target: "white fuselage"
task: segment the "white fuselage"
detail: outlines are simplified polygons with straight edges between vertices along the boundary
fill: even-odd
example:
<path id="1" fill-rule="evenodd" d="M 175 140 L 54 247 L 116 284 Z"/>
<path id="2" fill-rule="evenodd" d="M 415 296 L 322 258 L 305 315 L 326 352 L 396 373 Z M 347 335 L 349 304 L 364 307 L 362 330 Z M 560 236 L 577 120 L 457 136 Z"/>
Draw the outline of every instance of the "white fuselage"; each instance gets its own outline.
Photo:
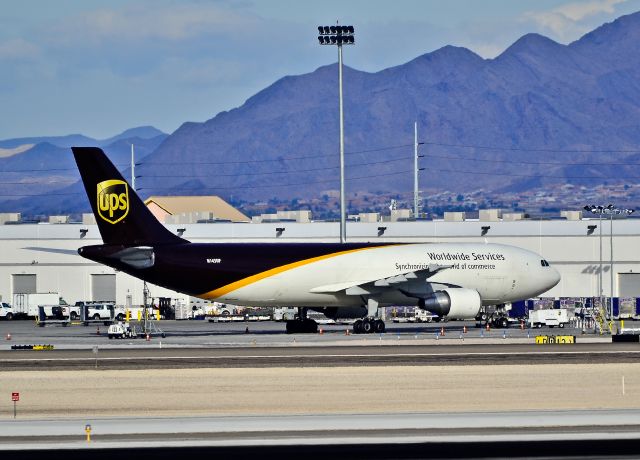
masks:
<path id="1" fill-rule="evenodd" d="M 554 268 L 544 264 L 541 256 L 530 251 L 507 245 L 466 243 L 454 244 L 434 244 L 405 244 L 384 246 L 337 255 L 294 267 L 242 286 L 216 297 L 217 301 L 241 305 L 264 306 L 299 306 L 320 307 L 333 306 L 342 307 L 363 305 L 363 298 L 359 295 L 350 295 L 344 290 L 349 287 L 362 285 L 413 271 L 425 270 L 430 267 L 448 267 L 429 277 L 412 281 L 411 292 L 429 293 L 451 287 L 459 287 L 476 290 L 480 295 L 483 305 L 498 304 L 537 296 L 550 289 L 560 281 L 560 275 Z M 397 305 L 416 305 L 418 299 L 404 295 L 400 290 L 388 288 L 375 295 L 380 306 Z M 343 289 L 323 289 L 324 286 L 337 286 Z"/>

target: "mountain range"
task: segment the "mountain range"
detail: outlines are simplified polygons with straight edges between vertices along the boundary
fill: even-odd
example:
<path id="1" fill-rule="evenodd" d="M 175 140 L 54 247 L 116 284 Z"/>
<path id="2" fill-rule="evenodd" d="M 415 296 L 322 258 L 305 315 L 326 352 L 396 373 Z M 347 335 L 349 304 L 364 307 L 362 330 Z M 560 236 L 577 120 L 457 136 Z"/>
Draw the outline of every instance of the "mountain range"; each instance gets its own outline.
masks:
<path id="1" fill-rule="evenodd" d="M 607 23 L 566 46 L 536 33 L 523 36 L 495 59 L 484 59 L 467 49 L 450 46 L 422 55 L 407 63 L 371 74 L 344 67 L 345 137 L 347 192 L 391 193 L 409 197 L 413 186 L 413 128 L 417 121 L 421 148 L 421 188 L 428 191 L 454 190 L 462 193 L 480 189 L 494 193 L 539 189 L 566 183 L 589 186 L 635 181 L 640 147 L 640 12 Z M 141 194 L 211 194 L 251 201 L 264 200 L 272 197 L 310 199 L 338 189 L 338 75 L 336 63 L 304 75 L 284 77 L 247 100 L 241 107 L 220 113 L 204 123 L 186 122 L 170 135 L 147 138 L 151 144 L 136 173 Z M 21 206 L 28 212 L 51 208 L 63 213 L 89 207 L 85 197 L 72 195 L 75 185 L 59 190 L 65 198 L 51 194 L 34 200 L 25 199 L 2 204 L 2 208 Z M 36 172 L 36 165 L 48 165 L 54 158 L 66 165 L 71 153 L 38 146 L 61 146 L 50 141 L 4 159 L 0 150 L 0 171 L 6 171 L 9 160 L 29 156 L 33 177 L 50 177 Z M 127 141 L 121 137 L 101 144 L 112 157 L 124 154 L 118 143 Z M 31 140 L 0 141 L 1 149 L 18 148 Z M 75 140 L 87 144 L 94 140 L 79 137 Z M 346 55 L 357 52 L 357 46 L 348 48 Z"/>
<path id="2" fill-rule="evenodd" d="M 79 134 L 64 136 L 23 138 L 0 141 L 0 199 L 0 212 L 21 212 L 28 216 L 59 214 L 89 210 L 89 206 L 82 186 L 79 182 L 79 174 L 70 150 L 70 146 L 99 146 L 105 149 L 118 167 L 125 169 L 129 167 L 131 160 L 131 145 L 134 145 L 136 162 L 141 161 L 158 147 L 168 135 L 152 127 L 146 126 L 129 129 L 120 134 L 104 140 L 94 139 Z"/>

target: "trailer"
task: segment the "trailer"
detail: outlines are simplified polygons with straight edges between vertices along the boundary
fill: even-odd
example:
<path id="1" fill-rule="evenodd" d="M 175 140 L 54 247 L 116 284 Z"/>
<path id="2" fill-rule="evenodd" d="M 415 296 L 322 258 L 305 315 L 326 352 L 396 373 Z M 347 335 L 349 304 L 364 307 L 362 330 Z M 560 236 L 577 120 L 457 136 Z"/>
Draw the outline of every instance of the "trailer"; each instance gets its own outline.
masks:
<path id="1" fill-rule="evenodd" d="M 291 307 L 280 307 L 273 309 L 273 320 L 277 322 L 287 321 L 290 320 L 294 320 L 297 314 L 297 308 Z"/>
<path id="2" fill-rule="evenodd" d="M 492 327 L 497 328 L 508 328 L 512 325 L 519 325 L 526 317 L 526 312 L 528 307 L 525 301 L 506 304 L 502 304 L 482 307 L 475 318 L 476 322 L 476 327 L 482 327 L 483 323 L 488 324 Z"/>
<path id="3" fill-rule="evenodd" d="M 531 310 L 529 313 L 529 323 L 532 328 L 539 328 L 544 325 L 552 328 L 556 326 L 563 328 L 569 323 L 569 313 L 568 309 L 561 308 L 557 309 L 547 309 Z"/>

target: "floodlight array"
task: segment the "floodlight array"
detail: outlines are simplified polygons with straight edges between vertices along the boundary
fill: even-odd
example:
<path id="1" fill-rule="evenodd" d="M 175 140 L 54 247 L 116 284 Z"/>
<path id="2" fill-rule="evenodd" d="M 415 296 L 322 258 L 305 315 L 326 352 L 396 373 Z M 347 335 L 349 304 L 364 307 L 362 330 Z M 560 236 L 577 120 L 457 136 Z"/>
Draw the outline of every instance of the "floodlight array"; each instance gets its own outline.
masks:
<path id="1" fill-rule="evenodd" d="M 355 43 L 354 30 L 354 26 L 345 26 L 335 25 L 333 26 L 318 26 L 318 34 L 319 32 L 318 40 L 320 45 L 351 45 Z"/>

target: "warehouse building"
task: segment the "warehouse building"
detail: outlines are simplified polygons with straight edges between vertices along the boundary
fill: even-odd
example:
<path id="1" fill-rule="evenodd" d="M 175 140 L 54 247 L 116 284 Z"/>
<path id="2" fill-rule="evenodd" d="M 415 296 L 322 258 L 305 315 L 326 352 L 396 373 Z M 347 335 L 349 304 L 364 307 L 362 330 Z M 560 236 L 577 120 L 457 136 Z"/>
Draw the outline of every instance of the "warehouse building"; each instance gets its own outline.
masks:
<path id="1" fill-rule="evenodd" d="M 537 252 L 559 270 L 562 276 L 560 284 L 544 295 L 551 297 L 594 297 L 598 295 L 599 273 L 603 272 L 603 294 L 618 297 L 640 297 L 640 218 L 585 219 L 580 212 L 566 213 L 558 220 L 533 220 L 489 212 L 481 214 L 479 219 L 468 219 L 456 213 L 446 215 L 443 220 L 421 221 L 383 221 L 371 218 L 347 222 L 347 240 L 355 242 L 487 242 L 513 245 Z M 0 225 L 0 294 L 3 300 L 10 300 L 14 293 L 57 292 L 69 303 L 81 300 L 113 300 L 120 304 L 142 304 L 142 282 L 122 273 L 82 258 L 76 252 L 79 247 L 102 243 L 97 226 L 83 219 L 83 223 L 62 223 L 16 224 L 16 216 L 9 216 L 4 225 Z M 193 242 L 335 242 L 339 239 L 339 224 L 334 222 L 308 222 L 304 214 L 301 219 L 265 219 L 259 223 L 204 221 L 205 223 L 182 223 L 164 224 L 173 232 Z M 163 298 L 175 305 L 189 306 L 195 301 L 185 295 L 150 285 L 151 295 L 155 298 Z"/>

